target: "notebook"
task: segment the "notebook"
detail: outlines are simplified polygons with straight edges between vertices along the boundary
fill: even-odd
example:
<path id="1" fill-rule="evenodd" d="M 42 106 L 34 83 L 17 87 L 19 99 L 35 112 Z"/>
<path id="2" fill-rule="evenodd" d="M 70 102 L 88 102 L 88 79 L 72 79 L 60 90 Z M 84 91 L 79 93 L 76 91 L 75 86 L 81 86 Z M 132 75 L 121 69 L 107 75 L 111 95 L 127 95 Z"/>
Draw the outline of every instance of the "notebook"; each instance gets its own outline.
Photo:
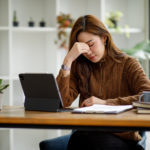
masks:
<path id="1" fill-rule="evenodd" d="M 59 90 L 56 80 L 53 74 L 41 73 L 22 73 L 20 74 L 19 75 L 19 79 L 21 83 L 22 88 L 25 96 L 25 100 L 24 104 L 25 110 L 29 110 L 46 111 L 54 112 L 63 111 L 72 111 L 72 109 L 63 109 L 63 103 Z"/>
<path id="2" fill-rule="evenodd" d="M 91 113 L 93 114 L 98 113 L 98 114 L 100 113 L 113 114 L 117 114 L 128 110 L 133 108 L 133 106 L 131 105 L 119 105 L 115 106 L 105 105 L 95 104 L 93 105 L 88 107 L 78 108 L 75 109 L 71 112 L 74 113 L 84 113 L 88 114 L 86 113 L 90 114 L 88 113 L 92 114 Z"/>

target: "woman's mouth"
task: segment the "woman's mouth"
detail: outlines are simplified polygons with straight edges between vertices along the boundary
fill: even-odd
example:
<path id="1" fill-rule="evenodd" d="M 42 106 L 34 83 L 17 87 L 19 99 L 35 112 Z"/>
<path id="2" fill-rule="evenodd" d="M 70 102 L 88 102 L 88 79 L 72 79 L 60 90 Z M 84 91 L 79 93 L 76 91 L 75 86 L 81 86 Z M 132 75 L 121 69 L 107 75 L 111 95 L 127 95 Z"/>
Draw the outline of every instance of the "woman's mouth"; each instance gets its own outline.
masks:
<path id="1" fill-rule="evenodd" d="M 90 56 L 89 59 L 92 60 L 96 57 L 94 56 Z"/>

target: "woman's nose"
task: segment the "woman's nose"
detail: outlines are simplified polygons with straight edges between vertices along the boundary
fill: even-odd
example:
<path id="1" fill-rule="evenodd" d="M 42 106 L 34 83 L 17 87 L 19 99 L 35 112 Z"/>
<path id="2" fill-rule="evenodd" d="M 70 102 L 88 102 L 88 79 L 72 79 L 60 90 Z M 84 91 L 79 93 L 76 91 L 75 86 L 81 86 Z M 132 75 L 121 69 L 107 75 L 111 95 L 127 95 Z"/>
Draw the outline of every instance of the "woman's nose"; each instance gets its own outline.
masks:
<path id="1" fill-rule="evenodd" d="M 87 54 L 90 55 L 92 54 L 92 51 L 90 49 Z"/>

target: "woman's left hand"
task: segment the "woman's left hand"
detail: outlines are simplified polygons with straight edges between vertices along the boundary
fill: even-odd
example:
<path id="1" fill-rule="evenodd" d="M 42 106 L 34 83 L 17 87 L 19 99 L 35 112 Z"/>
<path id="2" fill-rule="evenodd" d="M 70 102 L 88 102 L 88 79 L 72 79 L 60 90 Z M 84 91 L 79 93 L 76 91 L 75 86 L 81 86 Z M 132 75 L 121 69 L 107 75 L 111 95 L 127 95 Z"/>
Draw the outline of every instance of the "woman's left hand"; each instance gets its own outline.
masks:
<path id="1" fill-rule="evenodd" d="M 92 106 L 94 104 L 106 104 L 106 100 L 103 100 L 94 96 L 90 96 L 92 97 L 86 99 L 82 102 L 81 107 L 90 106 Z"/>

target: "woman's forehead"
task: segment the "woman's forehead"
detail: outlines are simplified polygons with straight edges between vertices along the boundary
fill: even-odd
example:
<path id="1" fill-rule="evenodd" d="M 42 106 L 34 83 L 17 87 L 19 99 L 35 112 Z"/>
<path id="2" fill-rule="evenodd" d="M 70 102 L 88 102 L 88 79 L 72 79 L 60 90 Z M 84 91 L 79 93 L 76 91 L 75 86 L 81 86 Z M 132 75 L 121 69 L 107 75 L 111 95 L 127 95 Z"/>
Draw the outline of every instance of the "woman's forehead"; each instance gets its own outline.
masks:
<path id="1" fill-rule="evenodd" d="M 80 42 L 89 43 L 98 38 L 100 38 L 100 37 L 91 33 L 86 32 L 82 32 L 78 35 L 77 40 Z"/>

